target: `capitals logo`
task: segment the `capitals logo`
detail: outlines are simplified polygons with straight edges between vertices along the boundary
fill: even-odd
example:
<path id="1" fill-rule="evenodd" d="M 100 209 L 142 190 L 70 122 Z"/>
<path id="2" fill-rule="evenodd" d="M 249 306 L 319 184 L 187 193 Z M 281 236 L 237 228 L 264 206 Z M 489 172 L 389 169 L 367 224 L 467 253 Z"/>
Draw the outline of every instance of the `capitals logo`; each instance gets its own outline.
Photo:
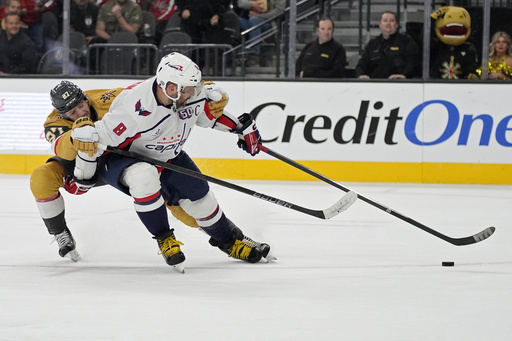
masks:
<path id="1" fill-rule="evenodd" d="M 109 90 L 102 94 L 101 99 L 103 102 L 104 103 L 112 98 L 116 97 L 115 92 L 117 91 L 115 90 Z"/>
<path id="2" fill-rule="evenodd" d="M 135 111 L 138 112 L 138 115 L 143 116 L 147 116 L 151 114 L 151 112 L 144 109 L 141 104 L 141 100 L 139 99 L 135 105 Z"/>

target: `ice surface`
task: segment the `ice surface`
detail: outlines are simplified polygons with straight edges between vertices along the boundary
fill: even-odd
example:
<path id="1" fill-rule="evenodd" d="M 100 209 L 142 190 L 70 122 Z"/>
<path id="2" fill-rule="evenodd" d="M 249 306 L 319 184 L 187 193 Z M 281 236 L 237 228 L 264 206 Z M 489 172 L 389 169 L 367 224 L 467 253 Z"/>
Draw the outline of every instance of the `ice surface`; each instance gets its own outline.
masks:
<path id="1" fill-rule="evenodd" d="M 0 340 L 391 340 L 510 340 L 512 333 L 512 267 L 511 186 L 488 186 L 348 183 L 344 185 L 449 236 L 460 237 L 471 235 L 489 226 L 496 226 L 497 232 L 487 240 L 470 246 L 454 246 L 361 201 L 330 220 L 322 220 L 214 185 L 213 189 L 225 212 L 251 238 L 269 243 L 278 261 L 268 264 L 247 264 L 230 258 L 208 244 L 206 235 L 169 218 L 187 257 L 184 276 L 172 270 L 157 253 L 156 243 L 138 220 L 130 198 L 109 187 L 95 188 L 85 195 L 74 197 L 65 193 L 67 222 L 77 242 L 82 259 L 78 264 L 60 257 L 40 218 L 29 188 L 29 176 L 1 175 L 0 280 Z M 344 193 L 322 182 L 275 182 L 235 181 L 239 185 L 310 208 L 323 209 L 335 203 Z M 441 261 L 455 261 L 455 267 L 441 267 Z"/>

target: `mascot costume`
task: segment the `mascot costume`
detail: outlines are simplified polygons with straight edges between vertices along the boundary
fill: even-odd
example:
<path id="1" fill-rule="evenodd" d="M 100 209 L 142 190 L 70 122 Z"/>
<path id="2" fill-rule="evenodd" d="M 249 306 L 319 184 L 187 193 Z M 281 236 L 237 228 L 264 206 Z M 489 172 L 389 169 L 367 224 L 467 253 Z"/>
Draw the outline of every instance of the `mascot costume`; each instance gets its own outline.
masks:
<path id="1" fill-rule="evenodd" d="M 435 21 L 435 30 L 438 40 L 434 41 L 431 47 L 432 63 L 430 73 L 431 78 L 440 79 L 478 79 L 476 70 L 479 66 L 476 50 L 473 44 L 467 41 L 471 33 L 471 19 L 467 10 L 461 7 L 445 6 L 430 15 Z"/>

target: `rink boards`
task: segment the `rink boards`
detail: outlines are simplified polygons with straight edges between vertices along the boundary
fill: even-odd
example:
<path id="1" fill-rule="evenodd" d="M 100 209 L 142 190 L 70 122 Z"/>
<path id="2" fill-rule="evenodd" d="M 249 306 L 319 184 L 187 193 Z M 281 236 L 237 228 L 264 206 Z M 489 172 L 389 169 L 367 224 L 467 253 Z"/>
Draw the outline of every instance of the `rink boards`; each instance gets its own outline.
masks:
<path id="1" fill-rule="evenodd" d="M 226 110 L 238 115 L 248 111 L 255 117 L 265 145 L 337 181 L 512 184 L 512 115 L 506 101 L 511 83 L 439 83 L 395 82 L 389 83 L 361 82 L 216 81 L 231 96 Z M 49 145 L 44 139 L 42 125 L 51 108 L 48 91 L 61 79 L 6 79 L 0 86 L 0 173 L 28 174 L 50 156 Z M 253 158 L 236 148 L 236 136 L 197 127 L 188 139 L 185 148 L 205 173 L 222 178 L 275 180 L 312 180 L 312 177 L 262 153 Z M 117 87 L 130 85 L 137 80 L 72 79 L 75 83 L 84 89 Z"/>

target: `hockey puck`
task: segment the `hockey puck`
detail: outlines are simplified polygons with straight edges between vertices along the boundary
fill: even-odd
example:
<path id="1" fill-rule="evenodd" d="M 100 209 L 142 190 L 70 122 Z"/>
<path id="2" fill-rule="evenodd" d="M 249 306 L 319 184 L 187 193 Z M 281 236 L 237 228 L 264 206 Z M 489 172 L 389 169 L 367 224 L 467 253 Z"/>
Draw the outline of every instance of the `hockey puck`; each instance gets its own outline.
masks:
<path id="1" fill-rule="evenodd" d="M 454 262 L 452 262 L 444 261 L 443 263 L 442 261 L 442 266 L 448 267 L 452 267 L 454 266 Z"/>

